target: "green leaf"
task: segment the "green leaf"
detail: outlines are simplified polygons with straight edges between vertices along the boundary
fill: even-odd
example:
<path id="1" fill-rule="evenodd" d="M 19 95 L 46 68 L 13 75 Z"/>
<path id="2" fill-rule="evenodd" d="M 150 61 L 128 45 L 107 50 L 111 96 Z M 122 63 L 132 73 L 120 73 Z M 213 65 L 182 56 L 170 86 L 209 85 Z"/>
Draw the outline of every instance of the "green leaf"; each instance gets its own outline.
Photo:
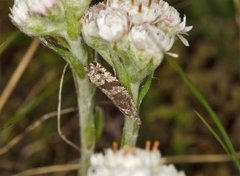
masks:
<path id="1" fill-rule="evenodd" d="M 240 160 L 238 160 L 238 157 L 230 138 L 228 135 L 221 122 L 219 119 L 220 119 L 211 107 L 206 99 L 200 91 L 188 77 L 182 69 L 175 60 L 176 59 L 169 56 L 166 56 L 166 58 L 168 62 L 179 75 L 196 98 L 199 101 L 209 114 L 213 122 L 214 122 L 222 137 L 231 154 L 231 156 L 238 170 L 240 171 Z"/>
<path id="2" fill-rule="evenodd" d="M 152 82 L 153 74 L 153 73 L 149 75 L 145 80 L 142 86 L 141 86 L 139 95 L 138 100 L 138 108 L 141 104 L 143 99 L 149 90 Z"/>
<path id="3" fill-rule="evenodd" d="M 103 110 L 99 107 L 96 107 L 95 110 L 95 131 L 96 141 L 101 137 L 104 127 L 104 114 Z"/>
<path id="4" fill-rule="evenodd" d="M 125 67 L 124 66 L 120 60 L 120 59 L 116 54 L 112 53 L 111 54 L 112 60 L 114 67 L 115 72 L 116 70 L 116 75 L 117 75 L 119 80 L 124 87 L 129 91 L 127 92 L 131 92 L 132 94 L 130 84 L 130 79 Z"/>

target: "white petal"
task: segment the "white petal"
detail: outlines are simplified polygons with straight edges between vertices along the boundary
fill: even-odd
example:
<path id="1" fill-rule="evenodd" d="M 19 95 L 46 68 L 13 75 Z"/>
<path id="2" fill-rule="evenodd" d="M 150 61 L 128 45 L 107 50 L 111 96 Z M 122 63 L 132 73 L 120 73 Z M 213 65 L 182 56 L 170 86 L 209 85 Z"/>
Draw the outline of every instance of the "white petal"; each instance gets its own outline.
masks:
<path id="1" fill-rule="evenodd" d="M 174 58 L 178 58 L 180 56 L 178 54 L 170 52 L 167 52 L 166 54 Z"/>
<path id="2" fill-rule="evenodd" d="M 189 46 L 189 44 L 187 40 L 188 39 L 185 39 L 182 35 L 178 35 L 179 38 L 185 46 Z"/>
<path id="3" fill-rule="evenodd" d="M 188 31 L 192 30 L 193 26 L 186 26 L 184 30 L 182 31 L 185 32 L 190 32 Z"/>

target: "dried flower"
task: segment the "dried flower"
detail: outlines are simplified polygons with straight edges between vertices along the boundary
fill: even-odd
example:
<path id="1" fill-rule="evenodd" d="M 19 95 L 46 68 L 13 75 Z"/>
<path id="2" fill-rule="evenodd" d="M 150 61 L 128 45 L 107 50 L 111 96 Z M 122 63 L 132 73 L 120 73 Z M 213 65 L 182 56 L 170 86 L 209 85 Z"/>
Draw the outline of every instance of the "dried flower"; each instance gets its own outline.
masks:
<path id="1" fill-rule="evenodd" d="M 110 149 L 106 150 L 104 155 L 102 154 L 94 154 L 91 158 L 91 163 L 90 168 L 88 172 L 88 176 L 185 176 L 185 173 L 182 171 L 178 172 L 174 166 L 175 165 L 167 165 L 163 163 L 160 153 L 156 150 L 144 150 L 130 147 L 126 147 L 117 151 Z"/>

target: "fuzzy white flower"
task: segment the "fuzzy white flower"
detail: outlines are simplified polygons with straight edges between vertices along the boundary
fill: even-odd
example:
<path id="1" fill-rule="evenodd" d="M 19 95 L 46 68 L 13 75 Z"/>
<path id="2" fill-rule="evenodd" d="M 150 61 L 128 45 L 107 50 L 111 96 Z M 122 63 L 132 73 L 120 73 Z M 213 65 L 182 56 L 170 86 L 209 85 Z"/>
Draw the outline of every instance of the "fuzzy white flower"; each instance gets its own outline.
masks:
<path id="1" fill-rule="evenodd" d="M 101 6 L 106 6 L 100 10 L 102 11 L 91 9 L 85 13 L 87 14 L 95 12 L 92 19 L 91 17 L 91 22 L 87 23 L 83 23 L 83 30 L 86 36 L 99 37 L 107 41 L 111 42 L 115 42 L 119 40 L 125 36 L 129 36 L 129 39 L 135 47 L 141 50 L 152 51 L 160 53 L 161 52 L 165 52 L 170 50 L 173 44 L 176 37 L 177 37 L 182 41 L 184 45 L 189 46 L 188 41 L 182 36 L 187 34 L 192 28 L 192 26 L 186 26 L 186 17 L 184 16 L 183 20 L 182 20 L 178 11 L 173 7 L 163 0 L 159 1 L 147 0 L 129 0 L 125 1 L 121 0 L 108 0 L 106 5 L 101 3 Z M 94 8 L 98 7 L 98 5 Z"/>
<path id="2" fill-rule="evenodd" d="M 139 24 L 148 23 L 152 25 L 156 25 L 168 35 L 173 36 L 178 36 L 185 46 L 189 46 L 188 42 L 187 41 L 187 40 L 182 36 L 187 34 L 192 28 L 192 26 L 186 26 L 186 19 L 185 15 L 182 21 L 179 13 L 175 8 L 171 6 L 166 2 L 162 0 L 161 1 L 143 0 L 131 0 L 127 1 L 117 0 L 109 0 L 107 5 L 111 8 L 123 9 L 124 10 L 129 14 L 130 18 L 132 24 Z"/>
<path id="3" fill-rule="evenodd" d="M 108 2 L 108 6 L 112 8 L 122 9 L 128 12 L 130 18 L 132 23 L 134 24 L 149 23 L 153 22 L 155 20 L 159 17 L 161 13 L 160 4 L 165 3 L 167 2 L 162 1 L 144 0 L 130 0 L 126 1 L 116 0 L 109 0 Z"/>
<path id="4" fill-rule="evenodd" d="M 185 176 L 184 172 L 180 171 L 179 173 L 173 165 L 167 165 L 163 163 L 160 153 L 156 150 L 151 151 L 134 148 L 130 149 L 129 148 L 125 148 L 118 151 L 114 151 L 110 149 L 106 150 L 104 155 L 102 154 L 94 154 L 91 158 L 90 168 L 88 172 L 88 176 Z"/>
<path id="5" fill-rule="evenodd" d="M 15 0 L 13 8 L 12 7 L 10 16 L 12 20 L 15 24 L 20 25 L 25 24 L 29 17 L 29 8 L 26 3 L 25 1 L 19 0 Z"/>
<path id="6" fill-rule="evenodd" d="M 12 18 L 13 22 L 17 24 L 18 25 L 23 25 L 24 23 L 28 23 L 31 17 L 34 16 L 38 15 L 41 16 L 46 16 L 50 10 L 51 8 L 52 10 L 53 6 L 61 2 L 60 0 L 15 0 L 13 8 L 11 9 L 11 13 L 10 17 Z"/>
<path id="7" fill-rule="evenodd" d="M 129 35 L 130 40 L 133 45 L 138 49 L 147 51 L 152 52 L 163 53 L 170 50 L 174 42 L 174 38 L 167 35 L 160 29 L 154 26 L 148 24 L 144 24 L 142 25 L 138 25 L 133 27 L 130 32 Z"/>
<path id="8" fill-rule="evenodd" d="M 128 32 L 129 26 L 128 17 L 126 12 L 122 10 L 107 8 L 105 4 L 101 3 L 95 5 L 85 12 L 85 13 L 82 18 L 83 28 L 83 32 L 85 36 L 98 37 L 99 37 L 109 42 L 113 42 L 120 39 L 121 38 Z"/>
<path id="9" fill-rule="evenodd" d="M 103 11 L 100 11 L 100 13 L 97 19 L 97 23 L 99 31 L 99 36 L 108 41 L 113 42 L 123 37 L 126 32 L 127 32 L 129 27 L 128 24 L 128 20 L 127 13 L 124 11 L 116 9 L 109 9 L 109 8 Z"/>
<path id="10" fill-rule="evenodd" d="M 183 17 L 183 19 L 182 21 L 179 13 L 175 8 L 168 5 L 169 4 L 164 4 L 162 7 L 162 12 L 161 14 L 155 23 L 155 24 L 169 35 L 172 36 L 178 36 L 185 46 L 189 46 L 188 42 L 187 41 L 182 35 L 187 35 L 187 31 L 188 33 L 192 28 L 192 26 L 186 26 L 186 16 Z"/>
<path id="11" fill-rule="evenodd" d="M 48 33 L 49 31 L 53 31 L 59 28 L 60 27 L 57 23 L 52 24 L 52 23 L 48 24 L 52 19 L 54 22 L 63 20 L 64 18 L 64 8 L 61 0 L 15 0 L 14 3 L 13 7 L 12 7 L 10 16 L 12 20 L 12 22 L 24 32 L 30 35 L 37 35 L 38 31 L 39 32 L 41 36 L 42 33 Z"/>

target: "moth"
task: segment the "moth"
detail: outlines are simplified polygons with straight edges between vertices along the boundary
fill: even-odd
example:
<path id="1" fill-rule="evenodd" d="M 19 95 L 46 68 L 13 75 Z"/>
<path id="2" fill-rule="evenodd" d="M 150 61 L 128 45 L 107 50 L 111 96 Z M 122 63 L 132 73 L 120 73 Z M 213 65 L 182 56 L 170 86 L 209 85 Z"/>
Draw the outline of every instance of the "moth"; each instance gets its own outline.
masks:
<path id="1" fill-rule="evenodd" d="M 135 122 L 140 125 L 141 121 L 135 104 L 132 98 L 129 94 L 125 87 L 123 87 L 116 77 L 111 74 L 113 73 L 110 72 L 105 68 L 97 62 L 93 62 L 95 63 L 90 63 L 88 68 L 87 69 L 88 76 L 91 82 L 97 86 L 113 103 L 124 115 L 129 117 L 130 118 Z"/>

